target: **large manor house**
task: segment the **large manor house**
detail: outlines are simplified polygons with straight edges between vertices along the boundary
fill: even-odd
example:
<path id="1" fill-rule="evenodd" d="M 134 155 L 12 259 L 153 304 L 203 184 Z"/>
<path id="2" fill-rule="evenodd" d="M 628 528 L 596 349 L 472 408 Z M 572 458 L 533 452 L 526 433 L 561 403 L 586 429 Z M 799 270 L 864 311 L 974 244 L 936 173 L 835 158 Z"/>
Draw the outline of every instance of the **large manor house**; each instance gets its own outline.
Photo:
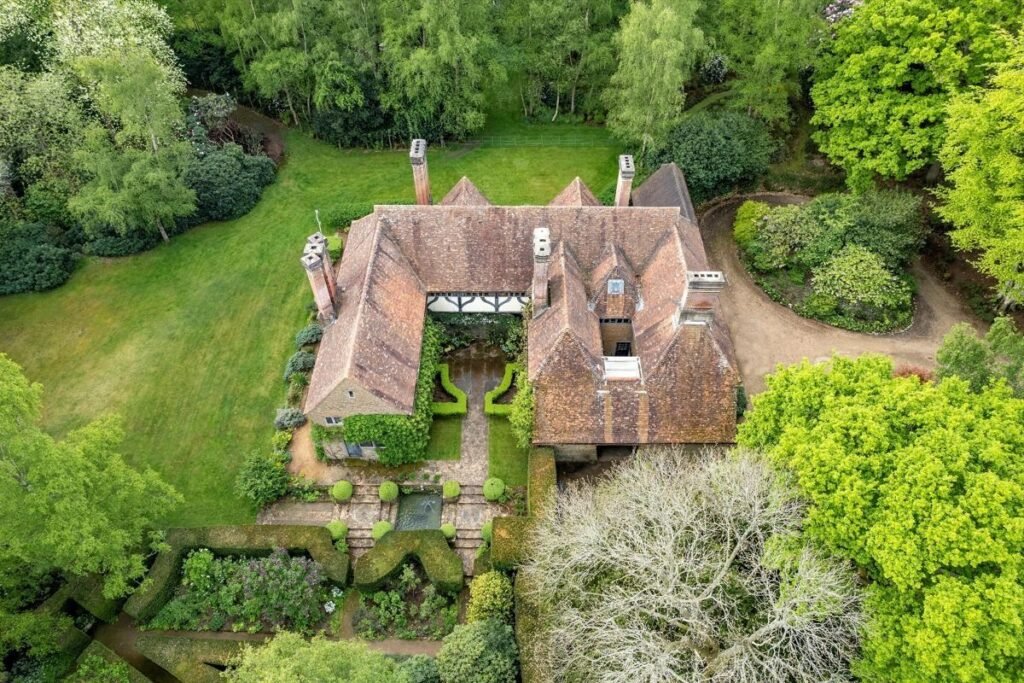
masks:
<path id="1" fill-rule="evenodd" d="M 675 164 L 664 165 L 635 190 L 633 157 L 621 156 L 614 206 L 603 206 L 578 177 L 545 206 L 495 206 L 465 177 L 436 205 L 431 198 L 425 140 L 415 140 L 410 151 L 417 204 L 376 206 L 372 213 L 352 223 L 340 265 L 332 265 L 320 235 L 311 236 L 302 258 L 325 330 L 304 408 L 315 423 L 338 426 L 351 414 L 412 413 L 425 317 L 431 311 L 527 314 L 527 373 L 536 395 L 534 444 L 551 446 L 568 456 L 576 449 L 662 443 L 707 444 L 734 441 L 739 374 L 728 329 L 719 314 L 718 296 L 726 283 L 721 272 L 710 270 L 683 174 Z"/>

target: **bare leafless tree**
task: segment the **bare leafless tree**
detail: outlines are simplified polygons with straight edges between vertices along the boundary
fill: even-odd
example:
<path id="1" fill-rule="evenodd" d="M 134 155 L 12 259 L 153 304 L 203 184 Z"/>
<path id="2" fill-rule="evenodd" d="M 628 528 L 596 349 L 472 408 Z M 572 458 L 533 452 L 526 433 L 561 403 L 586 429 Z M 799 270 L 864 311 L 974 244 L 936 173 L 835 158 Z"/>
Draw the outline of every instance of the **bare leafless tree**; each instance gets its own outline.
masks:
<path id="1" fill-rule="evenodd" d="M 531 547 L 532 558 L 522 569 L 529 598 L 539 607 L 542 632 L 534 641 L 532 656 L 555 682 L 646 683 L 681 681 L 760 683 L 849 680 L 848 664 L 857 651 L 862 619 L 860 594 L 851 567 L 809 546 L 799 535 L 803 509 L 777 473 L 755 455 L 744 454 L 688 456 L 678 448 L 648 449 L 593 484 L 576 484 L 560 494 L 550 513 L 538 522 Z"/>

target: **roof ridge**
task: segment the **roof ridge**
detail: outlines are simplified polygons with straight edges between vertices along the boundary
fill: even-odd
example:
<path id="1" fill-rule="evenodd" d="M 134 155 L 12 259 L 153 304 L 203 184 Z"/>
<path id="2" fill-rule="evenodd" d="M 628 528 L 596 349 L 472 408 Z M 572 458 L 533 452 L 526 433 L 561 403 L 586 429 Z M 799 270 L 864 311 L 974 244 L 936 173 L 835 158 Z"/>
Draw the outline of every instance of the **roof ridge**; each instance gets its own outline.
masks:
<path id="1" fill-rule="evenodd" d="M 370 289 L 368 280 L 370 276 L 371 267 L 377 257 L 379 241 L 382 230 L 381 222 L 375 208 L 373 215 L 375 219 L 373 233 L 370 246 L 369 256 L 366 260 L 363 279 L 363 283 L 353 319 L 351 324 L 353 328 L 357 330 L 363 314 Z M 338 374 L 338 378 L 350 376 L 351 368 L 357 342 L 353 343 L 342 372 Z M 338 386 L 341 380 L 340 379 L 332 385 L 332 390 Z"/>

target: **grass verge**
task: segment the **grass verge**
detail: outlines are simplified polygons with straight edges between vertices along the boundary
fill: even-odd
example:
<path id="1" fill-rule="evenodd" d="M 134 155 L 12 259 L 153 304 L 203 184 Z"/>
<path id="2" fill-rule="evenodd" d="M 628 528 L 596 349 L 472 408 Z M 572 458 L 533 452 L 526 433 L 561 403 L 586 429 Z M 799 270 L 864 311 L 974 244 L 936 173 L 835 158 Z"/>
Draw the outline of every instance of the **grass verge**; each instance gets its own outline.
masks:
<path id="1" fill-rule="evenodd" d="M 501 478 L 507 486 L 523 486 L 527 485 L 528 471 L 529 448 L 522 448 L 517 445 L 515 436 L 507 418 L 498 416 L 488 416 L 488 476 Z"/>
<path id="2" fill-rule="evenodd" d="M 427 460 L 459 460 L 461 452 L 462 417 L 435 417 L 430 430 L 430 439 L 427 447 L 426 456 Z"/>

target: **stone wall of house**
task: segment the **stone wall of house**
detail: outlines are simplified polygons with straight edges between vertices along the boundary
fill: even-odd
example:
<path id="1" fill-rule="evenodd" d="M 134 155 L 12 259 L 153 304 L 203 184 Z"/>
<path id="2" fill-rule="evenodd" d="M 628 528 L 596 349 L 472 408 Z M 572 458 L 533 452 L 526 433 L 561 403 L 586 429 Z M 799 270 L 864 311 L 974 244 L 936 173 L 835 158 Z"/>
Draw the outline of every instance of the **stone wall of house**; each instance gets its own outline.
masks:
<path id="1" fill-rule="evenodd" d="M 326 425 L 326 417 L 344 418 L 356 414 L 409 414 L 396 410 L 392 403 L 384 400 L 358 383 L 349 379 L 341 382 L 327 397 L 308 413 L 308 417 L 317 424 Z"/>

